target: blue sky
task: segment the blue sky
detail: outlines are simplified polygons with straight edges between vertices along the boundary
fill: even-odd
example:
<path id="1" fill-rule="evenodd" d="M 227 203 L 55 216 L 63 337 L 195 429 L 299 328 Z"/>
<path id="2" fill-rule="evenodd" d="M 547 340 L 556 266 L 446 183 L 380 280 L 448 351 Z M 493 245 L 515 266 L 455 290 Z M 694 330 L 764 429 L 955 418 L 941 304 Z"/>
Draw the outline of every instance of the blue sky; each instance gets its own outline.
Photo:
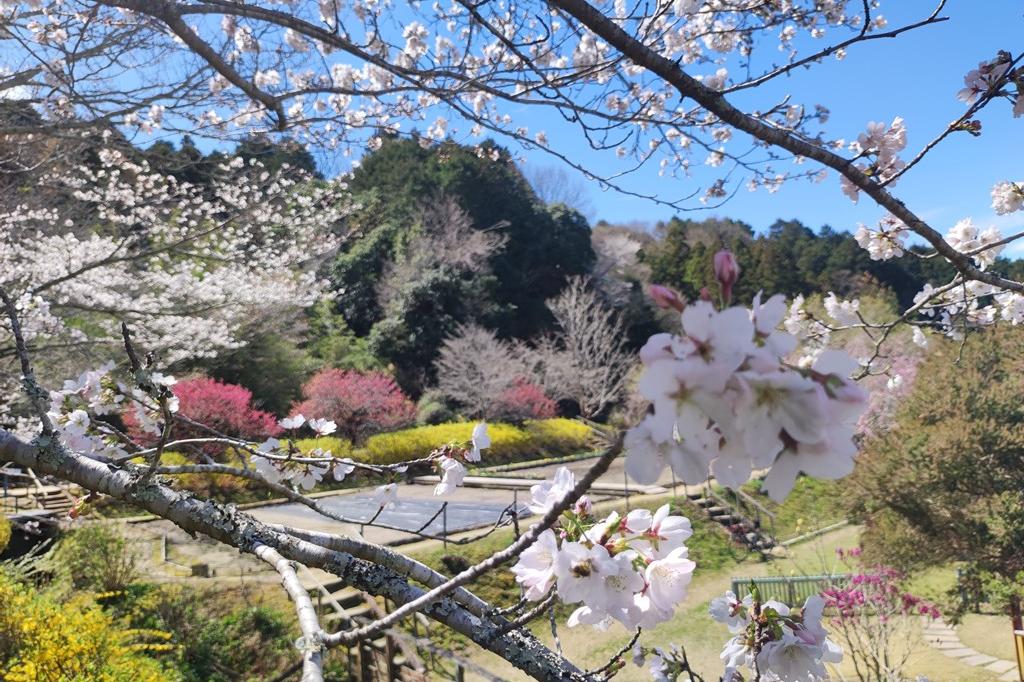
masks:
<path id="1" fill-rule="evenodd" d="M 956 96 L 966 72 L 1001 49 L 1019 53 L 1024 46 L 1024 3 L 1014 0 L 952 1 L 944 13 L 951 20 L 887 39 L 854 46 L 843 61 L 832 59 L 779 81 L 759 99 L 764 105 L 775 101 L 779 93 L 792 93 L 794 102 L 826 105 L 832 114 L 825 128 L 830 138 L 855 139 L 869 121 L 888 121 L 903 115 L 908 129 L 908 145 L 902 156 L 908 159 L 966 109 Z M 981 226 L 997 224 L 1005 234 L 1024 229 L 1024 213 L 996 216 L 990 206 L 990 189 L 999 180 L 1024 180 L 1024 118 L 1012 119 L 1009 104 L 999 101 L 982 112 L 983 134 L 976 138 L 964 133 L 954 134 L 892 188 L 895 194 L 942 233 L 958 220 L 969 215 Z M 855 205 L 841 193 L 835 173 L 822 183 L 791 182 L 773 195 L 741 189 L 724 207 L 694 211 L 690 217 L 718 215 L 742 219 L 762 231 L 777 218 L 797 218 L 815 229 L 827 223 L 838 230 L 854 230 L 859 222 L 874 223 L 883 213 L 868 198 Z M 667 220 L 673 213 L 671 209 L 612 191 L 605 192 L 589 182 L 593 216 L 614 222 Z M 696 174 L 693 180 L 658 177 L 656 171 L 642 171 L 628 180 L 629 185 L 672 198 L 706 185 L 709 174 Z M 889 28 L 929 13 L 936 3 L 917 0 L 883 1 L 881 11 L 889 20 Z M 593 152 L 575 135 L 576 144 L 568 146 L 571 154 L 597 172 L 614 166 L 614 157 Z M 528 164 L 550 165 L 556 162 L 540 152 L 527 153 Z M 1013 255 L 1024 256 L 1024 245 L 1017 245 Z M 544 121 L 530 121 L 532 129 L 543 127 Z"/>
<path id="2" fill-rule="evenodd" d="M 965 110 L 965 105 L 955 98 L 966 72 L 1004 49 L 1018 54 L 1024 47 L 1024 4 L 1018 0 L 951 0 L 943 13 L 950 21 L 921 28 L 891 39 L 873 41 L 852 47 L 843 61 L 830 58 L 810 69 L 797 71 L 735 101 L 746 109 L 766 109 L 788 94 L 794 103 L 828 106 L 832 115 L 825 127 L 826 138 L 854 140 L 870 121 L 890 122 L 896 115 L 905 118 L 909 143 L 902 155 L 907 160 Z M 998 180 L 1024 180 L 1024 118 L 1012 119 L 1009 103 L 998 101 L 982 112 L 983 134 L 976 138 L 964 133 L 953 134 L 893 187 L 894 194 L 941 232 L 968 215 L 980 226 L 997 225 L 1006 234 L 1024 229 L 1024 212 L 996 217 L 990 206 L 990 190 Z M 707 210 L 694 200 L 688 217 L 724 216 L 741 219 L 761 232 L 778 218 L 798 219 L 815 229 L 827 224 L 838 230 L 853 231 L 861 221 L 872 225 L 884 214 L 868 198 L 855 205 L 840 192 L 838 177 L 833 173 L 822 183 L 790 182 L 776 193 L 739 191 L 724 206 Z M 546 131 L 559 150 L 597 174 L 610 175 L 623 168 L 612 152 L 593 152 L 576 129 L 563 122 L 556 112 L 533 107 L 509 110 L 517 124 Z M 580 176 L 589 192 L 590 218 L 621 222 L 668 220 L 676 211 L 650 201 L 603 189 Z M 696 155 L 694 177 L 686 179 L 659 177 L 654 164 L 620 180 L 630 188 L 672 199 L 706 188 L 718 175 L 700 166 L 703 158 Z M 883 0 L 880 11 L 889 21 L 888 29 L 923 18 L 933 10 L 937 0 Z M 560 161 L 539 150 L 523 152 L 527 166 L 556 166 Z M 317 153 L 326 172 L 344 170 L 349 162 L 323 150 Z M 820 42 L 806 38 L 799 46 L 821 48 L 850 34 L 832 31 Z M 452 122 L 455 140 L 470 143 L 478 141 L 465 135 L 470 125 Z M 1007 255 L 1024 256 L 1024 243 L 1012 244 Z M 694 68 L 695 74 L 714 72 L 713 66 Z M 735 152 L 745 148 L 738 138 L 730 146 Z M 775 167 L 784 171 L 788 161 Z"/>

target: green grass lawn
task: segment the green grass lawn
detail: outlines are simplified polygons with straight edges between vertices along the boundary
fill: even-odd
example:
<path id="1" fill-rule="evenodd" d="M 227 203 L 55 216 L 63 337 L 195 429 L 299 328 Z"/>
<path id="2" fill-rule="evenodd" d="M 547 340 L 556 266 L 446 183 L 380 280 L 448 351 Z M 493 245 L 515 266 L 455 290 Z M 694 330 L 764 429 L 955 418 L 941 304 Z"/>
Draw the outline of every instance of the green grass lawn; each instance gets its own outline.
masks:
<path id="1" fill-rule="evenodd" d="M 967 646 L 985 654 L 1011 661 L 1016 661 L 1012 626 L 1009 617 L 1005 615 L 977 614 L 967 614 L 956 629 L 961 641 Z"/>

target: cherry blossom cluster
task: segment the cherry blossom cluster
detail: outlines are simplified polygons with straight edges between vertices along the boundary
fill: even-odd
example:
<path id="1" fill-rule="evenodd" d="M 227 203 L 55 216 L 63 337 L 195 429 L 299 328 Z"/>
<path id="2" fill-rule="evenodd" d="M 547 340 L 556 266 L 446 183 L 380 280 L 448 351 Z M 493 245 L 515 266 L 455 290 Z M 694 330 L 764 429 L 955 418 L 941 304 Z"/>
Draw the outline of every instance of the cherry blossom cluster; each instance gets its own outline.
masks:
<path id="1" fill-rule="evenodd" d="M 146 347 L 162 352 L 164 362 L 205 356 L 240 345 L 235 331 L 261 309 L 265 314 L 288 307 L 309 305 L 321 292 L 321 284 L 300 266 L 336 245 L 326 228 L 348 213 L 343 184 L 315 184 L 288 169 L 271 174 L 258 163 L 235 159 L 219 168 L 210 187 L 198 186 L 152 170 L 145 162 L 135 162 L 116 147 L 99 150 L 97 166 L 83 165 L 41 176 L 36 197 L 0 209 L 0 235 L 5 235 L 5 248 L 0 251 L 0 282 L 17 296 L 26 337 L 67 335 L 70 340 L 97 342 L 119 338 L 118 320 L 134 322 Z M 89 334 L 82 331 L 81 317 L 90 317 Z M 68 326 L 66 316 L 80 320 Z"/>
<path id="2" fill-rule="evenodd" d="M 686 175 L 695 164 L 742 166 L 750 171 L 749 187 L 773 190 L 794 177 L 820 181 L 822 170 L 794 171 L 775 164 L 801 161 L 770 152 L 763 161 L 752 161 L 741 151 L 730 151 L 730 128 L 697 107 L 679 107 L 675 90 L 640 66 L 624 60 L 601 39 L 554 10 L 532 4 L 480 3 L 471 10 L 460 3 L 395 6 L 376 2 L 249 2 L 243 8 L 223 2 L 215 10 L 175 2 L 176 25 L 166 24 L 142 2 L 132 12 L 112 3 L 4 1 L 8 32 L 36 58 L 8 78 L 10 98 L 39 100 L 47 118 L 62 121 L 84 114 L 114 121 L 131 134 L 145 136 L 183 130 L 217 138 L 287 129 L 299 139 L 350 155 L 381 144 L 381 134 L 417 135 L 424 145 L 452 136 L 504 135 L 527 148 L 558 149 L 557 137 L 528 127 L 515 117 L 520 108 L 507 103 L 549 104 L 574 103 L 579 125 L 597 131 L 610 122 L 624 132 L 613 145 L 595 141 L 633 164 L 657 163 L 661 174 Z M 875 1 L 866 4 L 840 0 L 678 0 L 634 8 L 619 0 L 602 8 L 614 23 L 659 55 L 691 68 L 710 89 L 726 90 L 777 75 L 780 67 L 836 41 L 885 29 L 887 22 Z M 822 106 L 785 103 L 754 115 L 777 126 L 814 135 L 808 125 L 827 121 Z M 80 105 L 83 93 L 118 92 L 119 97 L 96 97 L 87 111 Z M 705 199 L 721 196 L 728 173 L 719 182 L 708 183 Z M 103 47 L 114 44 L 124 51 L 124 60 L 105 60 Z M 190 70 L 188 89 L 170 79 L 180 75 L 174 64 Z M 215 56 L 196 73 L 196 48 Z M 126 79 L 138 84 L 130 93 L 116 86 Z M 842 60 L 845 49 L 824 51 Z"/>
<path id="3" fill-rule="evenodd" d="M 960 338 L 965 328 L 989 325 L 999 319 L 1015 324 L 1024 323 L 1024 297 L 1017 293 L 1003 290 L 988 284 L 972 280 L 954 288 L 940 289 L 928 283 L 913 299 L 918 310 L 928 320 L 928 324 L 955 338 Z M 1008 241 L 997 227 L 980 228 L 968 217 L 957 222 L 944 234 L 945 242 L 958 251 L 969 256 L 980 271 L 991 267 L 1004 250 Z M 906 249 L 905 242 L 909 233 L 904 224 L 891 216 L 881 219 L 877 230 L 861 225 L 855 235 L 860 246 L 868 251 L 872 259 L 885 260 L 903 255 Z M 827 341 L 829 329 L 803 310 L 803 299 L 796 300 L 785 325 L 792 333 Z M 1024 183 L 1000 182 L 992 190 L 992 206 L 1000 215 L 1024 208 Z M 855 326 L 862 321 L 857 319 L 858 300 L 842 301 L 830 293 L 825 300 L 826 313 L 840 325 Z M 915 327 L 913 341 L 923 347 L 927 343 L 923 332 Z"/>
<path id="4" fill-rule="evenodd" d="M 727 642 L 720 656 L 726 668 L 723 680 L 736 680 L 740 669 L 746 668 L 755 674 L 768 675 L 767 679 L 783 682 L 816 682 L 829 679 L 825 664 L 841 662 L 843 650 L 828 638 L 828 634 L 820 622 L 827 601 L 819 595 L 809 596 L 802 609 L 796 610 L 775 600 L 760 602 L 756 588 L 741 600 L 731 591 L 711 601 L 709 612 L 713 619 L 726 625 L 734 637 Z"/>
<path id="5" fill-rule="evenodd" d="M 1004 96 L 1012 102 L 1014 117 L 1024 116 L 1024 97 L 1020 84 L 1024 77 L 1024 73 L 1019 69 L 1013 70 L 1013 59 L 1008 53 L 1000 52 L 995 58 L 980 62 L 977 68 L 969 71 L 964 77 L 964 88 L 957 93 L 957 98 L 967 104 L 972 105 L 984 96 Z M 1016 86 L 1015 92 L 1009 86 Z"/>
<path id="6" fill-rule="evenodd" d="M 569 616 L 568 625 L 588 624 L 603 629 L 616 620 L 628 628 L 649 627 L 670 619 L 685 596 L 695 565 L 688 557 L 684 541 L 692 535 L 691 523 L 684 517 L 671 514 L 669 505 L 664 505 L 653 513 L 645 509 L 632 510 L 623 517 L 617 511 L 600 520 L 594 516 L 592 505 L 584 495 L 572 508 L 563 513 L 556 528 L 544 530 L 535 542 L 522 553 L 512 570 L 528 601 L 541 601 L 553 592 L 563 604 L 582 604 Z M 539 514 L 546 513 L 575 487 L 575 478 L 569 469 L 561 466 L 552 479 L 532 487 L 530 509 Z"/>
<path id="7" fill-rule="evenodd" d="M 1024 209 L 1024 181 L 1015 182 L 1009 181 L 1003 181 L 994 186 L 991 193 L 992 199 L 992 207 L 998 215 L 1002 215 L 1018 211 Z"/>
<path id="8" fill-rule="evenodd" d="M 891 215 L 888 215 L 880 220 L 876 229 L 871 229 L 861 223 L 854 235 L 855 239 L 861 247 L 867 250 L 872 260 L 886 260 L 903 255 L 906 248 L 905 244 L 909 231 L 904 223 Z"/>
<path id="9" fill-rule="evenodd" d="M 867 404 L 867 394 L 849 379 L 859 364 L 842 351 L 819 348 L 797 365 L 788 360 L 797 349 L 797 338 L 778 329 L 788 310 L 781 294 L 762 302 L 759 294 L 750 309 L 738 306 L 719 309 L 705 299 L 686 304 L 677 298 L 668 301 L 680 311 L 681 333 L 653 335 L 639 354 L 645 368 L 638 382 L 638 392 L 652 404 L 649 414 L 626 434 L 626 471 L 638 483 L 655 483 L 668 465 L 683 482 L 698 483 L 713 475 L 721 484 L 735 489 L 747 481 L 753 471 L 767 470 L 764 488 L 775 499 L 785 498 L 800 471 L 821 478 L 838 478 L 851 472 L 856 449 L 852 440 L 856 423 Z M 735 281 L 732 274 L 718 268 L 720 282 Z M 654 292 L 664 300 L 664 291 Z"/>
<path id="10" fill-rule="evenodd" d="M 905 124 L 901 117 L 896 117 L 890 125 L 880 122 L 870 122 L 865 133 L 860 134 L 855 142 L 850 143 L 849 148 L 858 158 L 867 158 L 870 162 L 855 163 L 856 168 L 878 182 L 894 183 L 894 177 L 906 166 L 906 162 L 896 155 L 906 147 L 907 141 Z M 841 189 L 854 203 L 858 203 L 860 188 L 845 176 L 841 176 Z"/>
<path id="11" fill-rule="evenodd" d="M 156 435 L 161 433 L 166 414 L 178 412 L 178 401 L 169 389 L 177 382 L 173 376 L 160 373 L 143 371 L 137 379 L 144 381 L 149 390 L 144 390 L 138 386 L 129 386 L 116 378 L 113 363 L 108 363 L 100 368 L 82 373 L 77 379 L 66 380 L 61 389 L 50 392 L 50 405 L 47 415 L 59 437 L 70 449 L 90 457 L 102 459 L 122 457 L 127 454 L 127 444 L 122 434 L 108 422 L 97 418 L 130 411 L 143 431 Z"/>

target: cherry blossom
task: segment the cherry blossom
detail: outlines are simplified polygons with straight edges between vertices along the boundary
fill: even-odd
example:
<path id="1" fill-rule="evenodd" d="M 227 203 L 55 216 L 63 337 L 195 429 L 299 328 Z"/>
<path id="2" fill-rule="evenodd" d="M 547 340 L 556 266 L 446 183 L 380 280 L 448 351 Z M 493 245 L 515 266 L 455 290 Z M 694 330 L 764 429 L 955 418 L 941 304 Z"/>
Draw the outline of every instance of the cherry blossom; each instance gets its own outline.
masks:
<path id="1" fill-rule="evenodd" d="M 559 550 L 557 538 L 554 532 L 549 529 L 541 533 L 536 542 L 524 551 L 517 562 L 511 570 L 516 576 L 516 581 L 522 585 L 525 591 L 523 596 L 532 601 L 538 601 L 544 598 L 556 581 L 555 565 Z"/>
<path id="2" fill-rule="evenodd" d="M 343 459 L 335 461 L 332 468 L 332 475 L 336 481 L 341 481 L 356 468 L 351 458 L 343 458 Z"/>
<path id="3" fill-rule="evenodd" d="M 837 322 L 844 325 L 855 325 L 859 323 L 859 301 L 855 299 L 853 300 L 843 300 L 838 298 L 834 292 L 829 292 L 823 302 L 827 314 Z"/>
<path id="4" fill-rule="evenodd" d="M 311 429 L 313 429 L 317 436 L 325 436 L 335 432 L 337 428 L 336 422 L 322 418 L 317 418 L 315 419 L 311 419 L 307 422 Z"/>
<path id="5" fill-rule="evenodd" d="M 382 509 L 395 504 L 398 500 L 398 486 L 394 483 L 389 483 L 376 488 L 370 498 L 371 506 Z"/>
<path id="6" fill-rule="evenodd" d="M 575 486 L 575 477 L 569 468 L 563 466 L 558 468 L 553 478 L 530 487 L 531 500 L 528 506 L 535 514 L 544 514 L 565 497 Z"/>
<path id="7" fill-rule="evenodd" d="M 715 620 L 727 624 L 735 636 L 726 643 L 721 658 L 727 670 L 746 667 L 753 671 L 758 671 L 779 682 L 818 682 L 828 679 L 825 663 L 839 663 L 842 659 L 842 649 L 829 639 L 821 623 L 825 600 L 819 595 L 810 596 L 799 613 L 794 613 L 784 604 L 771 600 L 760 604 L 754 595 L 747 595 L 741 603 L 734 593 L 728 592 L 725 597 L 713 600 L 710 611 Z"/>
<path id="8" fill-rule="evenodd" d="M 457 487 L 461 485 L 466 474 L 466 469 L 458 460 L 452 457 L 443 457 L 439 465 L 444 473 L 441 482 L 437 484 L 434 489 L 434 496 L 440 496 L 447 495 Z"/>
<path id="9" fill-rule="evenodd" d="M 991 193 L 992 199 L 992 207 L 998 215 L 1002 215 L 1024 209 L 1024 181 L 1018 182 L 1003 181 L 994 186 Z"/>
<path id="10" fill-rule="evenodd" d="M 982 269 L 992 264 L 1003 249 L 1003 245 L 996 245 L 1002 238 L 1001 232 L 993 226 L 983 230 L 979 230 L 970 218 L 965 218 L 954 225 L 945 236 L 948 243 L 954 248 L 961 252 L 970 253 Z"/>
<path id="11" fill-rule="evenodd" d="M 472 449 L 466 455 L 466 461 L 471 462 L 479 462 L 481 459 L 481 451 L 491 446 L 491 440 L 487 430 L 487 423 L 481 422 L 474 426 L 472 434 Z"/>
<path id="12" fill-rule="evenodd" d="M 873 230 L 861 224 L 853 236 L 861 247 L 867 250 L 872 260 L 886 260 L 904 255 L 905 249 L 905 243 L 909 233 L 903 223 L 890 215 L 881 220 L 877 230 Z"/>
<path id="13" fill-rule="evenodd" d="M 283 429 L 290 430 L 300 428 L 305 422 L 305 417 L 301 414 L 297 414 L 290 417 L 279 420 L 279 424 Z"/>
<path id="14" fill-rule="evenodd" d="M 859 366 L 847 354 L 817 347 L 797 369 L 785 360 L 797 345 L 793 336 L 776 328 L 787 311 L 781 297 L 773 297 L 763 304 L 758 294 L 751 309 L 734 307 L 717 312 L 710 302 L 700 300 L 685 307 L 681 316 L 682 334 L 652 336 L 640 354 L 645 367 L 638 383 L 638 392 L 652 403 L 652 411 L 625 435 L 626 473 L 641 483 L 654 483 L 668 465 L 685 482 L 699 482 L 711 473 L 723 486 L 740 487 L 756 469 L 769 469 L 764 487 L 775 500 L 784 497 L 800 472 L 833 479 L 849 473 L 856 450 L 852 431 L 867 402 L 866 395 L 847 379 Z M 803 300 L 798 298 L 785 321 L 787 330 L 808 341 L 827 342 L 828 329 L 815 322 L 802 308 Z M 827 311 L 842 323 L 857 324 L 857 302 L 839 301 L 832 293 L 825 301 Z"/>
<path id="15" fill-rule="evenodd" d="M 1011 65 L 1008 59 L 998 57 L 992 60 L 980 62 L 977 69 L 970 70 L 964 77 L 965 87 L 957 93 L 957 98 L 968 104 L 973 104 L 982 95 L 986 94 L 991 88 L 1000 84 Z"/>

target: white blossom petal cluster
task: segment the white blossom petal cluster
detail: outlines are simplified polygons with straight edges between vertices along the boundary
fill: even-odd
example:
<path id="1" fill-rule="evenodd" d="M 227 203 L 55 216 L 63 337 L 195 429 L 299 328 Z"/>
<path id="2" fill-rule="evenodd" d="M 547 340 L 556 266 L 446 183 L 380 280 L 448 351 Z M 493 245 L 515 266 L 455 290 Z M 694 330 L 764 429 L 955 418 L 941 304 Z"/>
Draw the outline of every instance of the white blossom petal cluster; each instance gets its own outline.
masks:
<path id="1" fill-rule="evenodd" d="M 695 153 L 711 142 L 725 144 L 722 122 L 676 105 L 676 92 L 637 63 L 621 59 L 603 40 L 557 13 L 539 12 L 528 4 L 483 3 L 471 13 L 456 5 L 417 3 L 403 7 L 399 17 L 393 4 L 371 1 L 255 2 L 253 11 L 231 3 L 219 3 L 209 21 L 188 23 L 193 36 L 187 41 L 144 8 L 131 12 L 104 4 L 82 13 L 74 3 L 51 3 L 40 13 L 38 0 L 5 1 L 5 30 L 35 57 L 13 71 L 7 96 L 42 99 L 45 116 L 58 120 L 94 117 L 143 135 L 194 131 L 221 138 L 286 129 L 298 139 L 352 158 L 386 135 L 431 129 L 423 144 L 449 136 L 479 135 L 485 130 L 529 144 L 548 144 L 546 136 L 523 125 L 519 103 L 536 104 L 560 100 L 595 103 L 580 110 L 588 126 L 620 123 L 628 138 L 617 149 L 641 164 L 657 153 L 660 174 L 687 175 Z M 740 60 L 747 74 L 734 82 L 771 74 L 781 63 L 794 63 L 812 41 L 830 35 L 876 31 L 886 24 L 884 17 L 847 0 L 790 0 L 757 5 L 729 0 L 673 0 L 635 8 L 620 0 L 608 4 L 609 18 L 655 54 L 706 74 L 704 86 L 723 91 L 730 85 L 724 64 Z M 810 123 L 824 124 L 828 115 L 819 108 L 796 104 L 753 115 L 813 138 Z M 202 92 L 183 91 L 173 79 L 194 65 L 196 40 L 221 57 L 216 69 L 198 75 Z M 775 191 L 783 180 L 819 177 L 818 171 L 780 174 L 773 159 L 749 164 L 753 186 Z M 107 92 L 127 79 L 139 86 L 114 97 L 82 98 L 82 93 Z M 742 155 L 718 148 L 705 158 L 726 168 Z M 106 60 L 104 46 L 126 43 L 124 59 Z M 711 180 L 705 189 L 729 191 Z"/>
<path id="2" fill-rule="evenodd" d="M 110 362 L 98 368 L 81 374 L 78 378 L 64 381 L 61 389 L 50 392 L 50 403 L 47 415 L 59 437 L 68 448 L 80 454 L 103 460 L 127 455 L 126 444 L 119 430 L 98 417 L 130 412 L 140 429 L 156 436 L 162 432 L 165 420 L 165 409 L 172 414 L 178 411 L 178 400 L 169 389 L 177 382 L 173 376 L 158 372 L 140 371 L 136 376 L 136 380 L 144 380 L 152 391 L 147 391 L 137 386 L 128 386 L 114 376 L 114 364 Z"/>
<path id="3" fill-rule="evenodd" d="M 616 620 L 628 628 L 652 626 L 670 619 L 685 596 L 695 565 L 688 557 L 684 541 L 692 535 L 691 523 L 684 517 L 672 515 L 667 504 L 652 513 L 645 509 L 633 510 L 622 518 L 616 511 L 599 522 L 591 517 L 589 508 L 578 506 L 564 514 L 562 532 L 549 529 L 542 532 L 535 543 L 523 552 L 512 569 L 528 600 L 542 600 L 554 589 L 560 601 L 567 604 L 581 604 L 568 619 L 569 626 L 587 624 L 603 629 Z M 544 491 L 570 490 L 576 481 L 564 466 L 559 472 L 561 480 L 546 487 Z"/>
<path id="4" fill-rule="evenodd" d="M 867 250 L 872 260 L 886 260 L 904 255 L 905 250 L 905 242 L 909 234 L 907 227 L 903 222 L 890 215 L 879 221 L 878 229 L 873 229 L 861 224 L 853 236 L 861 247 Z"/>
<path id="5" fill-rule="evenodd" d="M 996 244 L 1002 240 L 1003 236 L 998 228 L 992 226 L 984 230 L 979 230 L 974 224 L 971 218 L 965 218 L 954 225 L 945 236 L 946 241 L 956 250 L 970 254 L 982 269 L 992 264 L 1005 247 L 1001 244 Z"/>
<path id="6" fill-rule="evenodd" d="M 1017 182 L 1003 181 L 995 185 L 991 191 L 992 201 L 991 205 L 998 215 L 1003 215 L 1024 209 L 1024 181 Z"/>
<path id="7" fill-rule="evenodd" d="M 729 592 L 711 602 L 710 614 L 714 620 L 726 624 L 735 636 L 726 643 L 720 656 L 727 671 L 748 668 L 751 672 L 760 671 L 769 679 L 781 682 L 816 682 L 829 679 L 825 664 L 842 661 L 842 649 L 830 639 L 821 623 L 825 602 L 819 594 L 809 597 L 798 614 L 778 601 L 769 601 L 757 605 L 757 619 L 754 613 L 755 599 L 749 594 L 742 601 L 738 601 L 735 594 Z"/>
<path id="8" fill-rule="evenodd" d="M 968 104 L 972 104 L 977 101 L 980 96 L 986 93 L 994 86 L 998 86 L 1011 67 L 1010 60 L 998 57 L 992 60 L 979 62 L 978 68 L 970 70 L 964 77 L 964 83 L 965 87 L 958 92 L 957 98 Z"/>
<path id="9" fill-rule="evenodd" d="M 830 291 L 824 299 L 823 303 L 826 313 L 834 320 L 842 325 L 855 325 L 860 322 L 859 311 L 860 302 L 856 299 L 850 300 L 839 299 L 836 294 Z"/>
<path id="10" fill-rule="evenodd" d="M 747 481 L 754 470 L 768 470 L 764 488 L 775 500 L 785 497 L 800 472 L 823 478 L 837 478 L 850 473 L 856 451 L 852 438 L 857 420 L 866 407 L 866 394 L 848 378 L 858 365 L 845 352 L 822 349 L 807 367 L 792 367 L 785 359 L 798 345 L 793 335 L 777 329 L 787 311 L 783 297 L 775 295 L 763 304 L 755 300 L 753 309 L 734 307 L 719 311 L 706 300 L 689 304 L 681 313 L 682 333 L 652 336 L 640 355 L 645 367 L 638 384 L 639 393 L 651 402 L 653 411 L 626 434 L 626 472 L 639 483 L 654 483 L 668 465 L 681 480 L 694 483 L 707 479 L 709 472 L 722 484 L 735 489 Z"/>
<path id="11" fill-rule="evenodd" d="M 241 331 L 282 312 L 312 304 L 326 288 L 305 263 L 335 248 L 338 242 L 325 228 L 349 213 L 344 183 L 310 183 L 308 178 L 287 168 L 272 174 L 258 163 L 235 159 L 215 170 L 210 184 L 201 186 L 156 171 L 111 146 L 98 148 L 96 163 L 43 174 L 34 193 L 0 207 L 0 282 L 15 298 L 26 339 L 98 347 L 120 345 L 120 322 L 129 323 L 139 343 L 166 364 L 210 356 L 243 345 Z M 9 337 L 10 329 L 0 325 L 0 339 Z"/>
<path id="12" fill-rule="evenodd" d="M 887 182 L 890 186 L 895 184 L 893 177 L 907 165 L 897 154 L 906 147 L 907 141 L 905 123 L 901 117 L 895 117 L 891 124 L 876 122 L 870 122 L 865 133 L 860 134 L 857 140 L 850 145 L 851 150 L 859 156 L 871 158 L 871 163 L 862 162 L 855 165 L 859 170 L 878 182 Z M 840 179 L 842 191 L 855 203 L 859 200 L 859 187 L 843 174 Z"/>

